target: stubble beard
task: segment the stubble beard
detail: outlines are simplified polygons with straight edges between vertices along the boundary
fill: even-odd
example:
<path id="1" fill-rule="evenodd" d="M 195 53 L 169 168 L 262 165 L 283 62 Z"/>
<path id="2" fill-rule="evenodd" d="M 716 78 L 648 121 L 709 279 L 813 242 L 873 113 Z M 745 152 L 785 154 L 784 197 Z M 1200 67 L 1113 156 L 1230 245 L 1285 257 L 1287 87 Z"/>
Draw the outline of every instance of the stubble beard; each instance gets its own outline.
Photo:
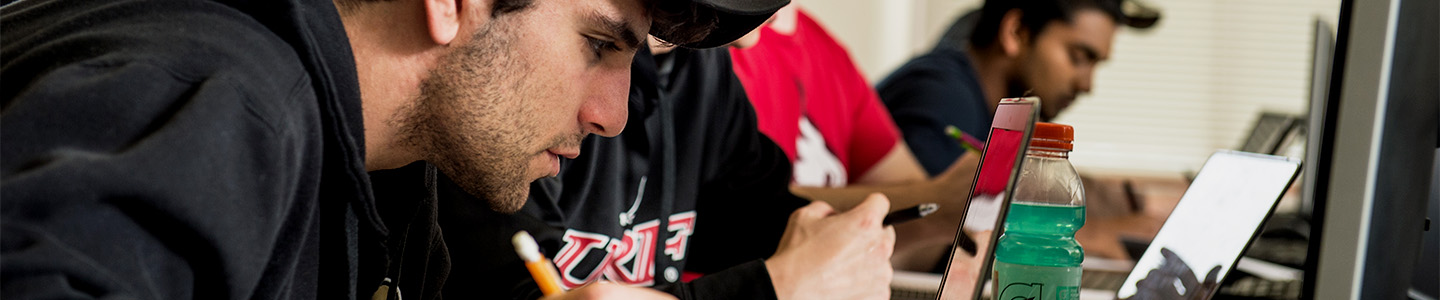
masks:
<path id="1" fill-rule="evenodd" d="M 520 104 L 520 92 L 527 90 L 524 85 L 531 70 L 525 63 L 514 59 L 512 43 L 515 36 L 508 24 L 492 22 L 473 36 L 471 40 L 443 56 L 428 78 L 422 80 L 419 98 L 397 112 L 400 132 L 404 142 L 470 194 L 487 202 L 493 210 L 503 213 L 513 213 L 522 207 L 528 195 L 531 178 L 527 178 L 528 162 L 540 150 L 527 148 L 526 140 L 540 128 L 533 107 Z"/>

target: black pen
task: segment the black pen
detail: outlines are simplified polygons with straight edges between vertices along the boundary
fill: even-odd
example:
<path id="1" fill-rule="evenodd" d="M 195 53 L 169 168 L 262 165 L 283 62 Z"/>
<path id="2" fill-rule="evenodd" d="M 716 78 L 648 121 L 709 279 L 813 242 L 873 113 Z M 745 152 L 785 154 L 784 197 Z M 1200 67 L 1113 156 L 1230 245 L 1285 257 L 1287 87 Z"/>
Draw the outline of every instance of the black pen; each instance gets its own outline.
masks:
<path id="1" fill-rule="evenodd" d="M 924 203 L 916 206 L 889 213 L 884 218 L 882 222 L 883 225 L 892 225 L 918 219 L 933 213 L 938 210 L 938 204 L 932 203 Z"/>

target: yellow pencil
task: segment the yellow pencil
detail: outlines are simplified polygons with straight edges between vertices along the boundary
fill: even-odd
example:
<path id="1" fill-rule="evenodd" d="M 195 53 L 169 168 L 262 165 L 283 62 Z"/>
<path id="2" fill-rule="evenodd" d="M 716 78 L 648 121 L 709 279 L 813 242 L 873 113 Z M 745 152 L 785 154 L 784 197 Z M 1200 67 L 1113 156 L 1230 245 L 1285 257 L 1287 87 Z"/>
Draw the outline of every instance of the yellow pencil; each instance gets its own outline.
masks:
<path id="1" fill-rule="evenodd" d="M 557 271 L 553 264 L 538 251 L 538 246 L 532 236 L 525 231 L 520 231 L 513 236 L 512 241 L 517 253 L 525 262 L 527 268 L 542 292 L 546 296 L 558 295 L 564 293 L 563 289 L 560 286 L 560 279 Z"/>

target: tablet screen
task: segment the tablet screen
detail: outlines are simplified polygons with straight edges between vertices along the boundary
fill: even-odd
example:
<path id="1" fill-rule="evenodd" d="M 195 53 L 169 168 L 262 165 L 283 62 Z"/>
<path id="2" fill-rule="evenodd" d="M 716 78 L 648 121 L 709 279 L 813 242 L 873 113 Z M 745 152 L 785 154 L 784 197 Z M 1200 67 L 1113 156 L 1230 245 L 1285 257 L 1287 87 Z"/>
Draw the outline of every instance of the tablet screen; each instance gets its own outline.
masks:
<path id="1" fill-rule="evenodd" d="M 1004 216 L 1018 171 L 1021 166 L 1021 156 L 1027 147 L 1029 138 L 1038 108 L 1038 98 L 1004 99 L 998 107 L 983 153 L 967 206 L 941 284 L 940 299 L 977 299 L 985 281 L 989 279 L 993 245 Z"/>
<path id="2" fill-rule="evenodd" d="M 1151 299 L 1204 299 L 1213 294 L 1262 226 L 1299 171 L 1299 161 L 1282 157 L 1230 151 L 1219 151 L 1209 158 L 1159 231 L 1118 292 L 1118 298 Z"/>

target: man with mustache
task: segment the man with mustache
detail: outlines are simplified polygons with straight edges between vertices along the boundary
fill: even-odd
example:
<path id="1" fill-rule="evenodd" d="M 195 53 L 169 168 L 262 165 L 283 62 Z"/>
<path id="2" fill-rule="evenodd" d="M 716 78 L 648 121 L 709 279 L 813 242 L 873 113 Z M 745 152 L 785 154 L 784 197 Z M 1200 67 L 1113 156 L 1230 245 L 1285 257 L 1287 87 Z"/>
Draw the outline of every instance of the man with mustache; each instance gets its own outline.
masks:
<path id="1" fill-rule="evenodd" d="M 423 160 L 449 175 L 468 193 L 484 196 L 496 211 L 514 211 L 524 203 L 530 181 L 558 173 L 560 156 L 575 157 L 584 135 L 615 136 L 625 127 L 630 62 L 647 32 L 681 45 L 720 45 L 762 22 L 773 9 L 746 1 L 593 0 L 583 1 L 471 0 L 454 1 L 185 1 L 32 0 L 6 4 L 0 11 L 7 32 L 3 37 L 3 155 L 3 277 L 3 298 L 129 297 L 163 299 L 203 298 L 316 299 L 399 298 L 407 281 L 394 270 L 409 266 L 401 232 L 406 227 L 434 228 L 433 223 L 385 224 L 382 208 L 415 206 L 376 199 L 366 172 L 400 168 Z M 584 297 L 619 291 L 623 298 L 659 296 L 611 285 L 577 290 L 571 295 Z"/>

